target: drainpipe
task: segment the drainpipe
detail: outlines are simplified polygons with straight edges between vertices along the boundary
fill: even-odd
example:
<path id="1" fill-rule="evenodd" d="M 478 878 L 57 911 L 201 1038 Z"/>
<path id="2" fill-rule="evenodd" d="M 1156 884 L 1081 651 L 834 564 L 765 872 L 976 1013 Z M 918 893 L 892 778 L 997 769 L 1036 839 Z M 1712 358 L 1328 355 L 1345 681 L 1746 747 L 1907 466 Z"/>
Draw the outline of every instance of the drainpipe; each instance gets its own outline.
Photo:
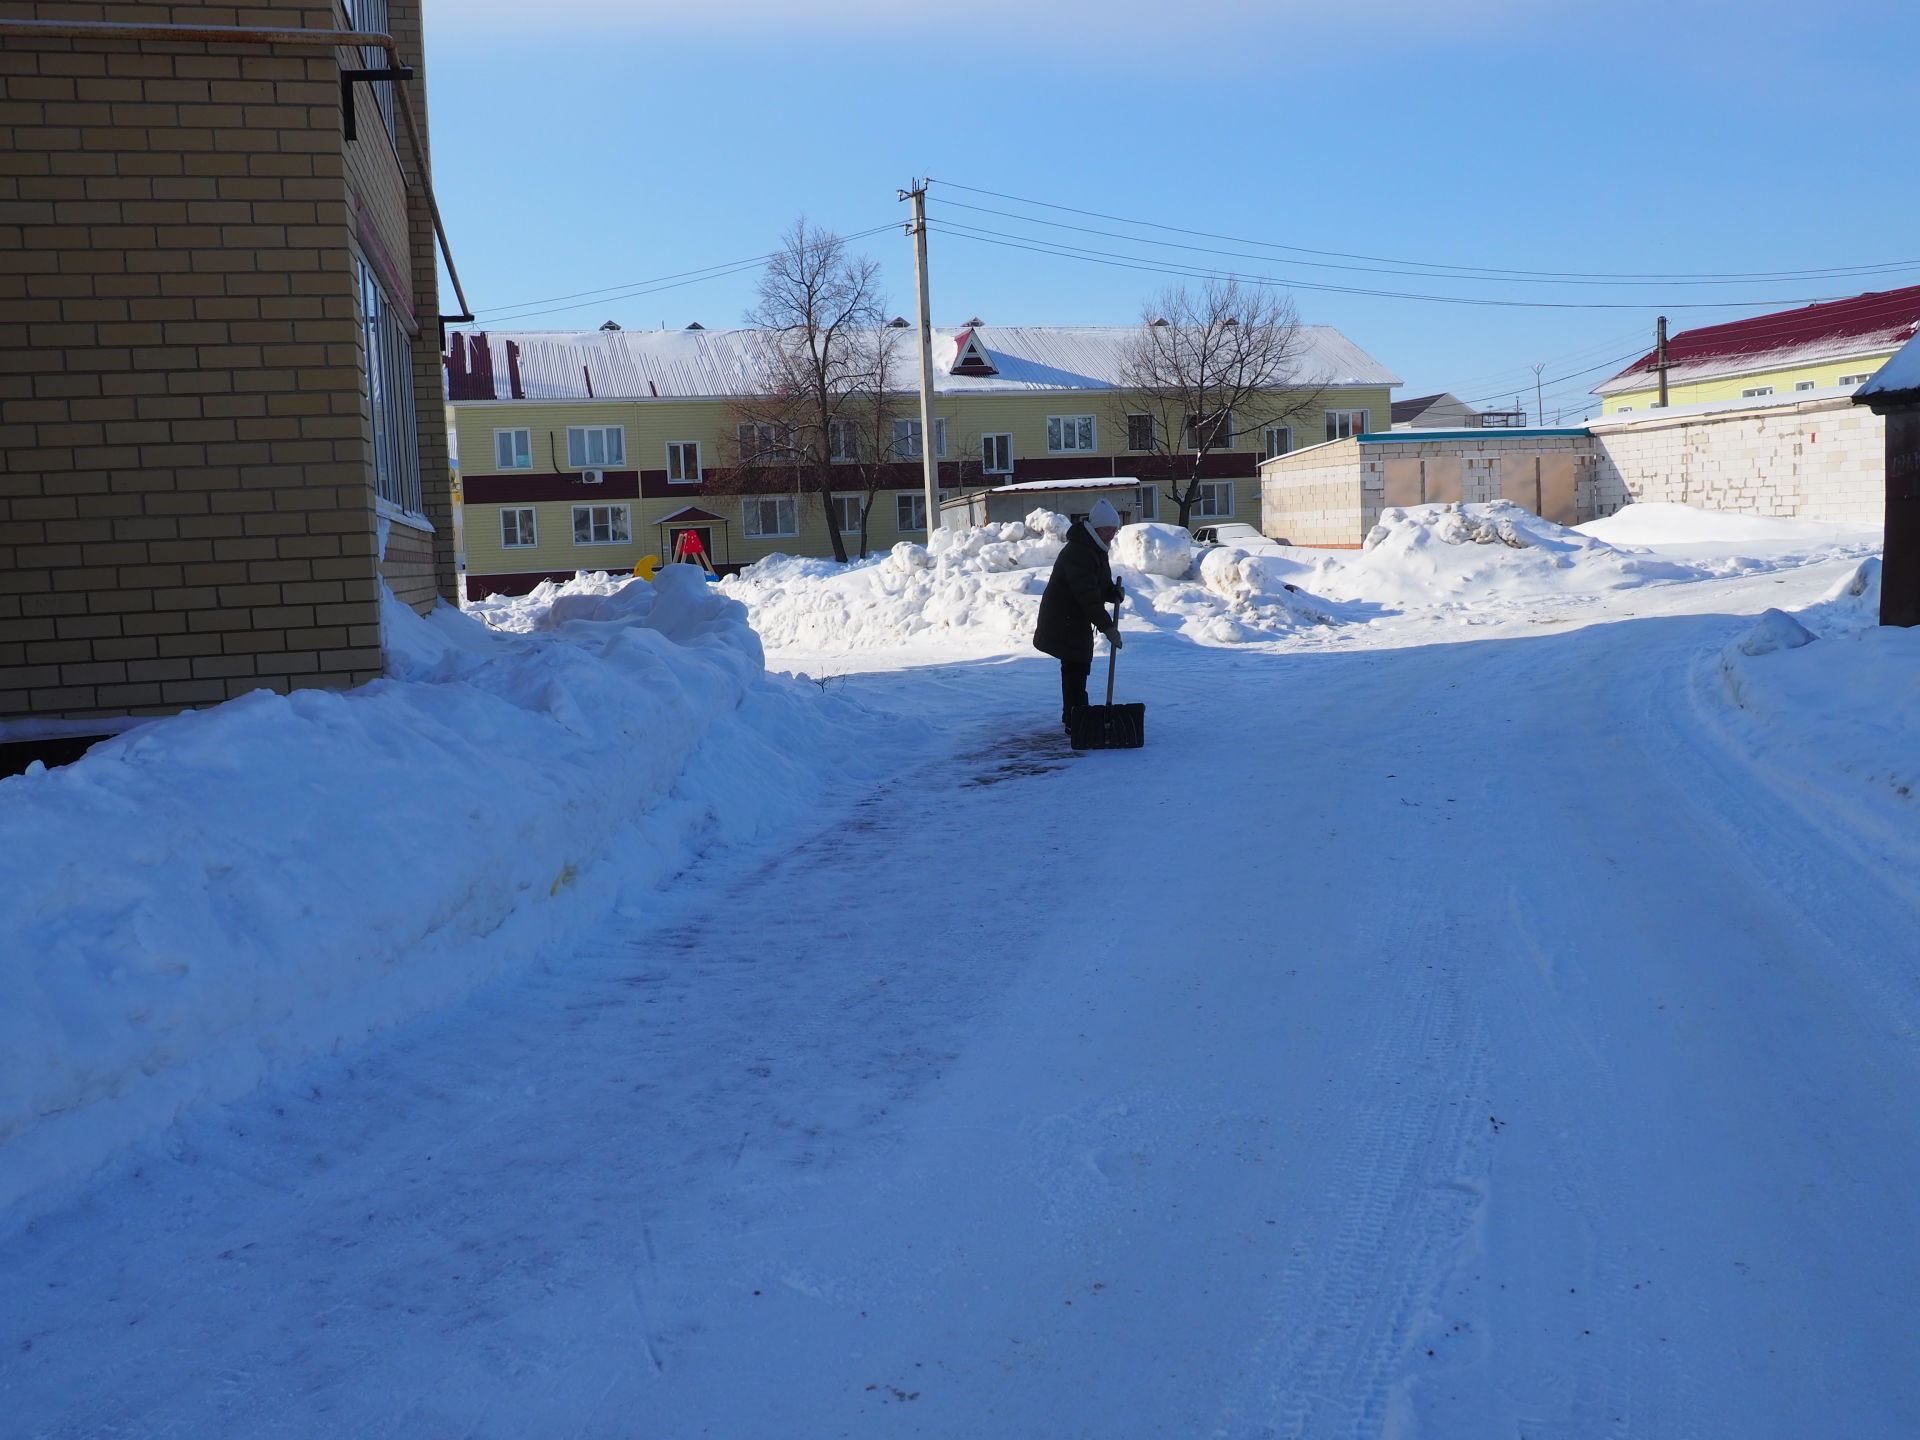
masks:
<path id="1" fill-rule="evenodd" d="M 390 35 L 374 32 L 288 28 L 0 19 L 0 37 L 119 40 L 301 46 L 319 48 L 379 48 L 386 52 L 395 66 L 401 65 L 397 43 Z M 419 176 L 419 189 L 429 209 L 443 262 L 462 311 L 461 315 L 440 317 L 447 321 L 470 322 L 474 319 L 452 260 L 444 226 L 430 182 L 426 148 L 408 89 L 402 83 L 395 87 Z"/>

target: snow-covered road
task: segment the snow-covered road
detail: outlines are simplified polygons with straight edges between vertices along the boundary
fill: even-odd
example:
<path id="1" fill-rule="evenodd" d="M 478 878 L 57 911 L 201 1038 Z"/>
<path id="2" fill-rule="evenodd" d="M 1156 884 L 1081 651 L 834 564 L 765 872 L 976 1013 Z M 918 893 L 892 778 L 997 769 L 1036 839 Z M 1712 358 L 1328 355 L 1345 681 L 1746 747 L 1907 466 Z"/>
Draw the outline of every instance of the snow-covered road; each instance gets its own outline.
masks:
<path id="1" fill-rule="evenodd" d="M 1845 570 L 1835 566 L 1635 594 L 1607 623 L 1353 628 L 1248 652 L 1149 637 L 1123 656 L 1125 697 L 1149 700 L 1149 749 L 1075 756 L 1039 725 L 1054 692 L 1044 661 L 990 658 L 911 668 L 871 655 L 837 687 L 874 705 L 926 715 L 936 740 L 893 778 L 785 846 L 719 858 L 581 952 L 175 1132 L 169 1155 L 134 1155 L 86 1200 L 0 1245 L 0 1433 L 8 1436 L 385 1437 L 1338 1437 L 1904 1440 L 1920 1432 L 1920 1373 L 1905 1357 L 1920 1286 L 1920 1156 L 1911 1141 L 1920 1062 L 1914 883 L 1759 785 L 1718 733 L 1710 658 L 1765 605 L 1807 603 Z"/>

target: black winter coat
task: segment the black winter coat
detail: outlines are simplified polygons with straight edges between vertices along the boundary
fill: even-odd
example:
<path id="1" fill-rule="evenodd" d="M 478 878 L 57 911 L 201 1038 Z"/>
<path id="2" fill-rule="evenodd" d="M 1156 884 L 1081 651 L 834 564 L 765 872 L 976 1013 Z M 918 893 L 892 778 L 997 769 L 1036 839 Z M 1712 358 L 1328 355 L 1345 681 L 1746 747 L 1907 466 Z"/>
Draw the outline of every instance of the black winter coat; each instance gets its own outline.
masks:
<path id="1" fill-rule="evenodd" d="M 1112 617 L 1104 606 L 1120 598 L 1120 590 L 1113 580 L 1108 556 L 1084 522 L 1074 522 L 1063 550 L 1056 560 L 1041 600 L 1033 642 L 1037 649 L 1062 660 L 1086 666 L 1092 664 L 1094 631 L 1112 624 Z"/>

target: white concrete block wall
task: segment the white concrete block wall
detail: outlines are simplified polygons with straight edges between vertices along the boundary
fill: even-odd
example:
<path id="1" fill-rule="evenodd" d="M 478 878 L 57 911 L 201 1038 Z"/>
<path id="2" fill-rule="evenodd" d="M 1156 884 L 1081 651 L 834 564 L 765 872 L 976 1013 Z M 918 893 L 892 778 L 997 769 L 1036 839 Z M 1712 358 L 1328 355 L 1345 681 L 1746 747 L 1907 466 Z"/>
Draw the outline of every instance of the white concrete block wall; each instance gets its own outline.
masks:
<path id="1" fill-rule="evenodd" d="M 1365 479 L 1374 481 L 1371 503 L 1374 514 L 1378 512 L 1380 476 L 1362 476 L 1358 442 L 1350 438 L 1266 462 L 1261 467 L 1261 530 L 1268 536 L 1303 545 L 1351 546 L 1360 544 L 1370 523 Z"/>
<path id="2" fill-rule="evenodd" d="M 1594 495 L 1597 512 L 1608 515 L 1630 501 L 1665 501 L 1730 511 L 1872 525 L 1884 520 L 1884 419 L 1843 399 L 1680 417 L 1641 416 L 1627 422 L 1597 422 L 1591 426 L 1599 451 Z"/>

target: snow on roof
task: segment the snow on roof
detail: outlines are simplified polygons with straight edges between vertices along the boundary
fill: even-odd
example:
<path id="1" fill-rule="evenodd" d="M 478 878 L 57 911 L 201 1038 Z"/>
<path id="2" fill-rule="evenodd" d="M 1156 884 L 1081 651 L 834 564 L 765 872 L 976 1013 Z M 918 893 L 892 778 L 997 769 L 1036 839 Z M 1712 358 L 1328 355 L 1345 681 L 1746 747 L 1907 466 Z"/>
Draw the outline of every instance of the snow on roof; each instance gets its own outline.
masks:
<path id="1" fill-rule="evenodd" d="M 485 331 L 449 332 L 447 362 L 450 399 L 729 398 L 763 391 L 770 331 L 710 330 L 545 332 Z M 1117 389 L 1125 344 L 1138 333 L 1138 327 L 976 327 L 934 330 L 936 389 L 941 394 Z M 1315 386 L 1399 385 L 1399 379 L 1332 326 L 1301 326 L 1303 350 L 1296 372 L 1298 384 Z M 969 330 L 989 354 L 997 374 L 950 374 L 959 338 Z M 877 334 L 894 349 L 902 382 L 910 387 L 917 370 L 913 331 L 884 326 Z"/>
<path id="2" fill-rule="evenodd" d="M 1005 485 L 986 492 L 990 494 L 1006 494 L 1037 491 L 1053 491 L 1095 489 L 1116 489 L 1138 487 L 1142 482 L 1136 477 L 1109 476 L 1096 478 L 1028 481 Z"/>
<path id="3" fill-rule="evenodd" d="M 1875 292 L 1678 333 L 1668 341 L 1668 384 L 1845 358 L 1896 349 L 1920 331 L 1920 285 L 1883 292 Z M 1657 383 L 1656 352 L 1651 351 L 1592 391 L 1604 395 L 1643 389 Z"/>
<path id="4" fill-rule="evenodd" d="M 1855 392 L 1855 399 L 1862 401 L 1899 392 L 1920 390 L 1920 334 L 1910 340 Z"/>

